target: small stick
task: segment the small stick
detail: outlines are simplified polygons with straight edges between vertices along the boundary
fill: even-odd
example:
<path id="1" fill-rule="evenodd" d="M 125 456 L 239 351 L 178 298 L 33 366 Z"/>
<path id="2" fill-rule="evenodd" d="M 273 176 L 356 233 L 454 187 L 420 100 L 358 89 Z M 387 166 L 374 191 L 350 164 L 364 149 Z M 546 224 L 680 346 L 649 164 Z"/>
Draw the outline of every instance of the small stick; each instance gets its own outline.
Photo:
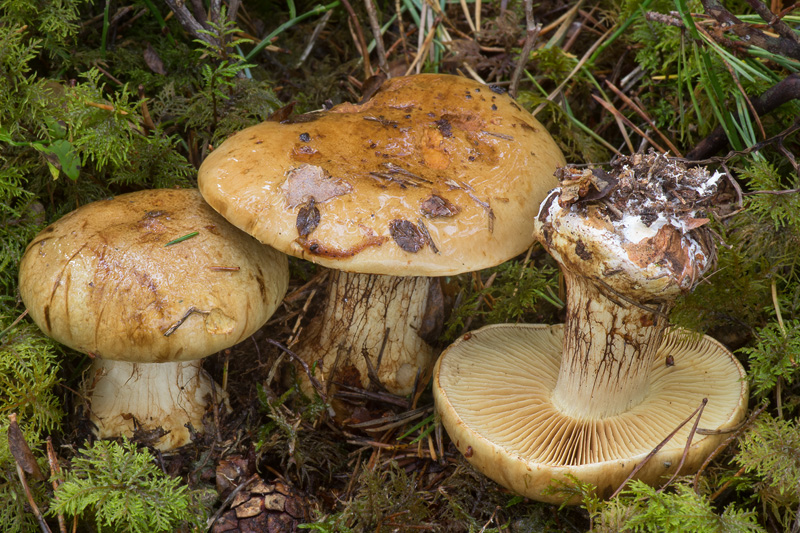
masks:
<path id="1" fill-rule="evenodd" d="M 702 404 L 694 411 L 682 422 L 663 440 L 636 466 L 622 483 L 608 499 L 613 499 L 621 492 L 624 487 L 653 456 L 674 437 L 676 433 L 703 408 L 707 402 L 707 398 L 704 398 Z"/>
<path id="2" fill-rule="evenodd" d="M 57 489 L 60 483 L 61 471 L 52 442 L 52 438 L 48 436 L 46 442 L 46 448 L 52 477 L 53 477 L 52 485 L 54 490 Z M 57 517 L 59 525 L 59 529 L 61 533 L 67 533 L 64 517 L 62 513 L 58 513 Z"/>
<path id="3" fill-rule="evenodd" d="M 410 75 L 427 51 L 432 41 L 435 34 L 435 29 L 440 22 L 440 18 L 434 21 L 434 22 L 428 34 L 425 38 L 422 44 L 419 48 L 415 57 L 412 63 L 406 71 L 405 75 Z M 419 33 L 422 35 L 422 32 Z"/>
<path id="4" fill-rule="evenodd" d="M 635 153 L 635 150 L 625 127 L 626 123 L 632 127 L 646 139 L 646 135 L 631 124 L 629 120 L 611 103 L 606 101 L 594 94 L 592 94 L 593 99 L 597 102 L 612 115 L 616 123 L 631 154 Z M 662 153 L 664 150 L 657 146 L 656 146 Z"/>
<path id="5" fill-rule="evenodd" d="M 746 468 L 747 467 L 743 466 L 729 479 L 716 491 L 709 497 L 709 501 L 714 501 L 734 480 L 743 474 Z"/>
<path id="6" fill-rule="evenodd" d="M 473 22 L 472 18 L 465 0 L 460 0 L 460 4 L 465 15 L 468 24 L 474 35 L 478 33 L 475 25 Z"/>
<path id="7" fill-rule="evenodd" d="M 8 442 L 10 450 L 14 459 L 17 473 L 30 507 L 43 533 L 52 533 L 36 503 L 27 481 L 25 474 L 26 471 L 38 479 L 44 480 L 44 476 L 40 470 L 32 453 L 17 423 L 17 417 L 16 413 L 11 413 L 8 418 L 10 422 L 8 430 Z"/>
<path id="8" fill-rule="evenodd" d="M 646 112 L 625 94 L 609 80 L 606 80 L 606 84 L 622 101 L 647 122 L 650 127 L 655 131 L 668 146 L 672 154 L 678 157 L 683 157 L 681 153 L 675 145 L 670 141 L 668 137 L 659 130 L 655 125 L 653 121 Z"/>
<path id="9" fill-rule="evenodd" d="M 713 459 L 742 433 L 766 408 L 768 404 L 764 403 L 748 417 L 748 419 L 737 427 L 733 433 L 712 452 L 705 460 L 696 474 L 693 481 L 693 487 L 695 492 L 699 494 L 699 488 L 698 488 L 700 476 Z M 699 430 L 697 432 L 701 434 L 705 434 Z"/>
<path id="10" fill-rule="evenodd" d="M 659 151 L 663 153 L 668 151 L 656 143 L 644 132 L 610 103 L 600 98 L 596 95 L 592 93 L 592 97 L 602 106 L 614 116 L 617 121 L 629 147 L 631 154 L 635 152 L 630 144 L 630 140 L 627 135 L 620 122 L 626 124 L 654 146 Z"/>
<path id="11" fill-rule="evenodd" d="M 121 86 L 124 85 L 123 83 L 107 71 L 100 66 L 96 64 L 95 63 L 94 67 L 103 74 L 111 80 L 117 84 Z M 120 113 L 124 114 L 128 113 L 122 112 Z"/>
<path id="12" fill-rule="evenodd" d="M 327 402 L 327 396 L 324 388 L 318 379 L 315 378 L 308 364 L 294 352 L 277 341 L 267 338 L 266 341 L 282 350 L 302 366 L 310 381 L 324 402 Z"/>
<path id="13" fill-rule="evenodd" d="M 682 454 L 681 459 L 675 472 L 672 476 L 662 487 L 657 490 L 657 492 L 661 492 L 672 483 L 679 473 L 684 463 L 689 451 L 693 437 L 696 431 L 704 409 L 707 403 L 707 398 L 703 398 L 695 421 L 687 439 L 686 445 Z"/>
<path id="14" fill-rule="evenodd" d="M 526 30 L 526 35 L 524 45 L 520 55 L 514 72 L 511 79 L 509 93 L 513 98 L 517 98 L 517 90 L 522 74 L 529 59 L 531 51 L 541 29 L 541 24 L 536 23 L 533 15 L 532 0 L 525 0 Z"/>
<path id="15" fill-rule="evenodd" d="M 24 490 L 27 499 L 33 513 L 43 533 L 52 533 L 52 532 L 44 519 L 42 514 L 35 502 L 29 486 L 26 481 L 25 474 L 19 463 L 16 463 L 16 467 L 17 473 Z"/>
<path id="16" fill-rule="evenodd" d="M 208 519 L 207 524 L 206 533 L 210 531 L 215 523 L 224 511 L 231 503 L 238 493 L 251 484 L 259 478 L 259 474 L 255 473 L 246 480 L 240 483 L 229 495 L 213 516 Z"/>
<path id="17" fill-rule="evenodd" d="M 295 63 L 295 68 L 299 68 L 305 61 L 310 54 L 321 32 L 333 14 L 333 10 L 329 10 L 324 14 L 316 25 L 314 29 L 307 45 L 296 64 Z"/>
<path id="18" fill-rule="evenodd" d="M 349 1 L 350 0 L 341 0 L 344 6 L 347 11 L 355 29 L 357 36 L 356 43 L 360 50 L 364 62 L 365 80 L 374 74 L 371 67 L 368 50 L 361 25 Z"/>
<path id="19" fill-rule="evenodd" d="M 475 315 L 474 313 L 468 317 L 466 322 L 459 336 L 463 336 L 469 329 L 473 321 Z M 489 289 L 492 285 L 496 278 L 498 272 L 493 272 L 481 289 Z M 474 309 L 475 313 L 479 311 L 484 301 L 485 297 L 484 295 L 481 295 L 476 302 Z"/>
<path id="20" fill-rule="evenodd" d="M 168 328 L 163 335 L 166 337 L 168 337 L 183 324 L 188 317 L 195 313 L 206 315 L 208 314 L 208 312 L 202 311 L 192 306 L 186 312 L 182 317 Z"/>
<path id="21" fill-rule="evenodd" d="M 298 315 L 290 337 L 286 345 L 290 347 L 296 343 L 299 335 L 300 327 L 303 319 L 304 319 L 311 302 L 316 294 L 317 290 L 316 288 L 311 291 L 302 308 L 300 313 Z"/>
<path id="22" fill-rule="evenodd" d="M 10 331 L 28 314 L 28 310 L 26 309 L 25 311 L 14 320 L 10 326 L 1 332 L 0 333 L 0 339 L 1 339 Z"/>
<path id="23" fill-rule="evenodd" d="M 375 7 L 372 0 L 364 0 L 371 28 L 376 45 L 376 51 L 380 68 L 385 74 L 389 75 L 389 66 L 387 60 L 383 39 Z"/>
<path id="24" fill-rule="evenodd" d="M 547 97 L 546 100 L 552 102 L 572 79 L 588 60 L 592 55 L 612 33 L 613 28 L 611 28 L 595 41 L 578 62 L 572 70 L 556 89 L 551 92 Z M 531 113 L 535 117 L 547 104 L 543 102 Z"/>
<path id="25" fill-rule="evenodd" d="M 220 44 L 205 31 L 205 29 L 195 18 L 187 7 L 185 2 L 181 0 L 165 0 L 165 2 L 171 10 L 171 13 L 175 15 L 181 25 L 193 38 L 198 39 L 215 46 Z"/>
<path id="26" fill-rule="evenodd" d="M 751 100 L 753 110 L 760 115 L 767 114 L 783 104 L 800 97 L 800 74 L 794 73 L 776 84 L 757 97 Z M 697 161 L 705 159 L 724 147 L 727 143 L 727 137 L 721 125 L 719 125 L 705 138 L 692 149 L 685 157 L 689 160 Z"/>

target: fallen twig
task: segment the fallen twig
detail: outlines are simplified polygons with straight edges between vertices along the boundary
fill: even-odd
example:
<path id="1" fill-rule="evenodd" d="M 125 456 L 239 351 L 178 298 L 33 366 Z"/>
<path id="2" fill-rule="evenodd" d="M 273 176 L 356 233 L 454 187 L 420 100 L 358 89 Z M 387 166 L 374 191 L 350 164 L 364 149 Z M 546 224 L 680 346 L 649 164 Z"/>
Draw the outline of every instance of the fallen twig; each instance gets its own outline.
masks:
<path id="1" fill-rule="evenodd" d="M 327 396 L 324 388 L 318 379 L 313 374 L 308 364 L 299 356 L 291 350 L 279 342 L 269 338 L 265 341 L 277 347 L 289 355 L 293 359 L 301 365 L 309 379 L 312 385 L 318 393 L 324 402 L 327 402 Z"/>
<path id="2" fill-rule="evenodd" d="M 57 489 L 61 481 L 61 471 L 55 451 L 52 442 L 52 438 L 48 436 L 46 443 L 46 447 L 51 474 L 53 490 Z M 59 529 L 61 533 L 67 533 L 64 517 L 62 513 L 58 513 L 57 518 L 59 525 Z"/>
<path id="3" fill-rule="evenodd" d="M 707 402 L 707 398 L 704 398 L 700 406 L 696 409 L 682 422 L 645 457 L 631 472 L 610 497 L 609 499 L 613 499 L 621 492 L 624 487 L 649 461 L 655 455 L 675 436 L 680 429 L 700 412 Z"/>
<path id="4" fill-rule="evenodd" d="M 17 474 L 29 505 L 43 533 L 52 533 L 41 512 L 36 503 L 26 479 L 26 472 L 38 479 L 43 481 L 45 478 L 38 465 L 17 423 L 17 417 L 15 413 L 11 413 L 8 418 L 10 422 L 8 429 L 8 442 L 11 453 L 14 458 Z"/>
<path id="5" fill-rule="evenodd" d="M 378 61 L 380 68 L 385 74 L 389 75 L 389 67 L 387 59 L 382 35 L 373 0 L 364 0 L 365 5 L 368 15 L 371 28 L 376 46 L 375 50 L 377 55 Z"/>
<path id="6" fill-rule="evenodd" d="M 514 72 L 511 79 L 511 83 L 509 89 L 509 93 L 513 98 L 517 98 L 517 89 L 524 70 L 530 56 L 530 53 L 541 29 L 541 24 L 536 24 L 533 14 L 532 0 L 525 0 L 526 30 L 526 35 L 524 45 L 520 55 Z"/>
<path id="7" fill-rule="evenodd" d="M 210 532 L 214 524 L 231 503 L 236 496 L 245 488 L 251 484 L 259 478 L 259 474 L 254 474 L 246 480 L 240 483 L 228 496 L 212 517 L 208 518 L 206 532 Z"/>
<path id="8" fill-rule="evenodd" d="M 695 475 L 693 482 L 694 491 L 699 494 L 699 479 L 702 473 L 714 458 L 741 434 L 766 408 L 768 404 L 764 403 L 750 415 L 748 419 L 735 428 L 731 435 L 716 448 L 705 460 Z M 725 488 L 730 483 L 726 483 L 721 489 Z M 697 432 L 701 434 L 705 433 L 698 430 Z"/>
<path id="9" fill-rule="evenodd" d="M 782 80 L 756 98 L 752 98 L 752 108 L 759 115 L 763 115 L 792 100 L 800 98 L 800 74 L 795 73 Z M 693 161 L 704 160 L 724 147 L 728 141 L 723 127 L 719 125 L 711 133 L 686 155 L 686 159 Z M 763 145 L 768 139 L 758 145 Z"/>

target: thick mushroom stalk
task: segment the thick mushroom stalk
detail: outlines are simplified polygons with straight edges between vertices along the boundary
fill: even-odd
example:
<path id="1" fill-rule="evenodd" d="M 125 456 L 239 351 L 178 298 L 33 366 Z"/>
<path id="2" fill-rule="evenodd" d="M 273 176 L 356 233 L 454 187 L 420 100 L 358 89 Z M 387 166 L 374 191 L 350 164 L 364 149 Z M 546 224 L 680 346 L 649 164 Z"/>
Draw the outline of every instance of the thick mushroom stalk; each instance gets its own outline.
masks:
<path id="1" fill-rule="evenodd" d="M 610 175 L 600 170 L 575 171 L 560 169 L 560 185 L 543 202 L 535 224 L 535 235 L 560 265 L 567 285 L 567 319 L 564 326 L 497 324 L 466 334 L 442 353 L 434 373 L 434 394 L 442 422 L 459 450 L 482 472 L 511 489 L 533 499 L 561 503 L 563 496 L 542 492 L 555 481 L 571 476 L 596 486 L 600 497 L 609 497 L 637 467 L 636 478 L 652 484 L 680 469 L 683 474 L 696 470 L 724 437 L 724 429 L 739 423 L 747 408 L 747 387 L 743 370 L 732 354 L 711 338 L 668 330 L 667 314 L 679 294 L 691 290 L 716 259 L 704 216 L 716 200 L 720 175 L 709 175 L 705 169 L 687 169 L 663 156 L 651 155 L 620 160 Z M 713 431 L 694 435 L 685 419 L 701 405 L 705 405 L 699 426 Z"/>
<path id="2" fill-rule="evenodd" d="M 591 281 L 583 277 L 564 272 L 568 289 L 567 319 L 564 335 L 564 356 L 552 400 L 559 410 L 576 418 L 611 416 L 625 411 L 641 402 L 646 395 L 649 383 L 649 373 L 656 349 L 660 346 L 666 322 L 661 313 L 663 308 L 654 310 L 658 315 L 633 305 L 619 306 Z"/>
<path id="3" fill-rule="evenodd" d="M 199 433 L 203 428 L 203 418 L 210 406 L 220 404 L 224 400 L 227 406 L 227 393 L 202 370 L 201 360 L 169 363 L 132 363 L 121 361 L 112 361 L 98 358 L 93 362 L 90 374 L 92 378 L 87 384 L 87 392 L 91 400 L 91 418 L 97 427 L 97 438 L 117 437 L 121 434 L 132 435 L 136 429 L 161 429 L 153 437 L 158 437 L 158 447 L 162 449 L 172 449 L 190 441 L 188 423 Z"/>
<path id="4" fill-rule="evenodd" d="M 441 295 L 437 278 L 376 275 L 331 271 L 331 280 L 324 310 L 321 315 L 311 322 L 296 352 L 308 362 L 321 362 L 321 376 L 328 386 L 335 382 L 364 389 L 372 384 L 402 395 L 411 393 L 421 371 L 430 371 L 435 357 L 434 350 L 425 339 L 435 338 L 441 326 L 441 308 L 435 305 Z"/>
<path id="5" fill-rule="evenodd" d="M 534 234 L 561 266 L 567 288 L 567 312 L 564 333 L 564 355 L 553 397 L 554 404 L 565 413 L 578 418 L 611 416 L 624 412 L 641 402 L 647 393 L 650 369 L 667 325 L 666 314 L 680 293 L 690 291 L 712 263 L 710 240 L 703 225 L 708 220 L 699 215 L 712 199 L 720 175 L 709 176 L 702 170 L 688 171 L 664 157 L 650 155 L 618 163 L 615 177 L 600 171 L 574 172 L 564 168 L 559 171 L 561 187 L 547 197 L 537 218 Z"/>

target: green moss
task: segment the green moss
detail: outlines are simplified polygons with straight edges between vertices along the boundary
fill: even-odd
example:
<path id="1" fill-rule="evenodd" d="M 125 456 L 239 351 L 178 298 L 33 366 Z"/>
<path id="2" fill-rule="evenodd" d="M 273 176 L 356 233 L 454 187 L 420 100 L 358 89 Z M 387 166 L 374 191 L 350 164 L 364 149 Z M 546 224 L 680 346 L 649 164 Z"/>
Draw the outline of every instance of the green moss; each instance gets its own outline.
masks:
<path id="1" fill-rule="evenodd" d="M 111 441 L 97 441 L 91 446 L 83 449 L 79 455 L 72 459 L 70 467 L 65 472 L 64 480 L 56 489 L 50 512 L 53 516 L 60 513 L 69 517 L 78 516 L 93 522 L 99 531 L 108 530 L 120 532 L 142 533 L 175 531 L 180 525 L 188 523 L 198 526 L 204 523 L 204 509 L 199 505 L 201 491 L 191 491 L 180 479 L 167 476 L 154 464 L 152 455 L 145 451 L 139 451 L 133 444 L 124 440 L 121 444 Z"/>

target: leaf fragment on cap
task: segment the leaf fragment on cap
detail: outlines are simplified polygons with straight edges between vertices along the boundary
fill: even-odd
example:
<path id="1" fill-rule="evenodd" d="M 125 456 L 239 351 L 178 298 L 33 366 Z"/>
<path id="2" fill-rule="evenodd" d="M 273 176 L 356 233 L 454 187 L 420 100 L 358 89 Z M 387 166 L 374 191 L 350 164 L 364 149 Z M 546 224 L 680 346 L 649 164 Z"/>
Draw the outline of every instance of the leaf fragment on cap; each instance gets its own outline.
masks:
<path id="1" fill-rule="evenodd" d="M 390 222 L 390 234 L 400 248 L 411 253 L 417 253 L 425 244 L 426 240 L 424 236 L 417 226 L 408 220 L 397 219 Z"/>
<path id="2" fill-rule="evenodd" d="M 331 177 L 324 169 L 318 166 L 308 164 L 304 164 L 299 167 L 289 171 L 286 180 L 280 187 L 286 196 L 288 207 L 293 208 L 306 203 L 312 199 L 317 203 L 323 203 L 331 198 L 349 193 L 352 189 L 352 185 L 345 180 Z"/>

